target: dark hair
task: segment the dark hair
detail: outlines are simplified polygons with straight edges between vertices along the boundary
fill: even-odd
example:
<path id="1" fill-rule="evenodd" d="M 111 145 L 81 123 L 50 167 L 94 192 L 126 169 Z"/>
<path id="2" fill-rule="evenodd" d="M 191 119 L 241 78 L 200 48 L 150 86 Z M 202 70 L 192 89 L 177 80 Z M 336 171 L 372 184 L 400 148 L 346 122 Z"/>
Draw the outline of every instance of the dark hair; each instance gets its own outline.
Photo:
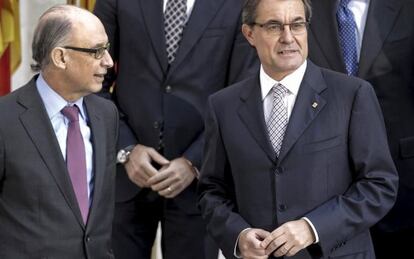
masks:
<path id="1" fill-rule="evenodd" d="M 242 12 L 242 18 L 243 24 L 251 25 L 255 23 L 257 14 L 256 15 L 257 7 L 261 0 L 245 0 L 245 1 Z M 301 0 L 304 6 L 305 11 L 305 15 L 306 21 L 308 21 L 309 22 L 312 16 L 312 13 L 311 4 L 310 0 Z"/>
<path id="2" fill-rule="evenodd" d="M 50 52 L 56 47 L 64 45 L 68 40 L 72 27 L 72 22 L 66 13 L 69 11 L 73 10 L 72 7 L 65 5 L 57 5 L 50 8 L 40 17 L 39 22 L 35 30 L 32 45 L 32 57 L 34 62 L 31 66 L 32 70 L 36 72 L 41 70 L 50 63 Z"/>

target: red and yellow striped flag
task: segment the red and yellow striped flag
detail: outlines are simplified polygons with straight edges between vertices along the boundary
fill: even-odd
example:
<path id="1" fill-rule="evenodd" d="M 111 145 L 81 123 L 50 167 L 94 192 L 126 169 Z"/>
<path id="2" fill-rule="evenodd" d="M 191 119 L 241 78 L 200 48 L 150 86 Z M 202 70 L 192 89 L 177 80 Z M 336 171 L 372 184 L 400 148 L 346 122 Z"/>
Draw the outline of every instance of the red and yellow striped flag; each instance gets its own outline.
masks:
<path id="1" fill-rule="evenodd" d="M 76 5 L 83 8 L 88 10 L 92 12 L 95 4 L 96 0 L 67 0 L 67 3 L 72 5 Z"/>
<path id="2" fill-rule="evenodd" d="M 0 96 L 9 93 L 11 88 L 11 76 L 13 72 L 15 72 L 21 61 L 20 31 L 19 14 L 19 0 L 0 0 Z"/>

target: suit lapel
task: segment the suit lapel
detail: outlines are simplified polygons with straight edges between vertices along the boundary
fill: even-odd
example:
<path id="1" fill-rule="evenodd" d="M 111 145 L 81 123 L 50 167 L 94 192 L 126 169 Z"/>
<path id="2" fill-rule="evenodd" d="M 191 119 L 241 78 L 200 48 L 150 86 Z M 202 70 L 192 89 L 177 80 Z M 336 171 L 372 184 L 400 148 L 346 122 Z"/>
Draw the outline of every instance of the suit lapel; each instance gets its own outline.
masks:
<path id="1" fill-rule="evenodd" d="M 319 95 L 326 87 L 326 85 L 319 69 L 308 60 L 307 68 L 299 90 L 293 110 L 288 123 L 278 160 L 279 165 L 280 164 L 306 129 L 317 116 L 324 107 L 326 103 L 325 99 Z"/>
<path id="2" fill-rule="evenodd" d="M 224 0 L 196 0 L 191 15 L 183 32 L 183 37 L 180 43 L 180 46 L 177 52 L 176 57 L 174 61 L 171 65 L 171 68 L 169 72 L 170 76 L 177 67 L 184 59 L 202 35 L 204 31 L 208 26 L 210 22 L 214 17 L 216 13 L 220 10 L 220 7 L 224 4 Z"/>
<path id="3" fill-rule="evenodd" d="M 97 108 L 94 104 L 90 97 L 85 97 L 84 100 L 89 121 L 88 125 L 91 129 L 92 142 L 93 148 L 94 187 L 92 204 L 89 215 L 88 221 L 88 225 L 93 224 L 93 222 L 96 218 L 98 200 L 101 198 L 104 179 L 105 177 L 104 173 L 106 172 L 105 168 L 106 162 L 105 153 L 106 155 L 106 145 L 104 132 L 105 126 L 102 120 L 98 114 L 99 110 Z"/>
<path id="4" fill-rule="evenodd" d="M 140 0 L 141 12 L 144 19 L 147 31 L 152 43 L 155 52 L 160 65 L 162 67 L 163 71 L 167 71 L 168 67 L 168 63 L 166 51 L 166 47 L 164 29 L 163 0 Z"/>
<path id="5" fill-rule="evenodd" d="M 330 68 L 336 71 L 345 72 L 345 68 L 339 42 L 338 25 L 337 27 L 336 13 L 338 1 L 330 0 L 321 0 L 312 2 L 313 8 L 313 17 L 318 17 L 312 20 L 310 28 L 311 32 L 314 36 L 315 40 L 323 52 L 325 57 L 328 61 Z"/>
<path id="6" fill-rule="evenodd" d="M 260 86 L 258 75 L 251 80 L 247 82 L 245 87 L 240 94 L 241 104 L 238 111 L 240 118 L 246 127 L 259 145 L 271 160 L 275 162 L 276 160 L 276 154 L 273 149 L 270 142 L 267 131 L 265 123 Z"/>
<path id="7" fill-rule="evenodd" d="M 386 0 L 371 0 L 368 12 L 362 45 L 358 76 L 365 78 L 371 67 L 374 61 L 379 54 L 386 38 L 391 30 L 395 20 L 402 6 L 402 2 L 399 0 L 390 1 Z"/>
<path id="8" fill-rule="evenodd" d="M 68 204 L 74 214 L 80 225 L 84 228 L 84 225 L 80 211 L 72 186 L 64 159 L 54 132 L 40 96 L 37 91 L 35 79 L 32 79 L 28 86 L 18 97 L 18 101 L 22 106 L 26 107 L 26 111 L 20 115 L 20 120 L 37 149 L 42 159 L 48 168 L 51 175 L 55 181 Z"/>

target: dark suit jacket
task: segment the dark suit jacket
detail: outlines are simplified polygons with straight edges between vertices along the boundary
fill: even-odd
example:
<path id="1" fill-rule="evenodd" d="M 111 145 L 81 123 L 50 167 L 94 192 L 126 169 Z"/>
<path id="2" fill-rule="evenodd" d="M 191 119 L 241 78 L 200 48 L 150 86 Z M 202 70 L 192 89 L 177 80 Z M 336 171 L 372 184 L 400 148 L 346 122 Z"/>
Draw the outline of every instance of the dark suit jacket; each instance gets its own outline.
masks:
<path id="1" fill-rule="evenodd" d="M 397 189 L 397 173 L 388 150 L 383 119 L 374 92 L 367 82 L 320 68 L 309 62 L 291 115 L 278 160 L 272 148 L 266 131 L 258 75 L 214 94 L 210 99 L 210 107 L 207 119 L 205 161 L 203 165 L 199 187 L 200 198 L 199 203 L 207 223 L 208 230 L 228 258 L 232 258 L 234 246 L 239 233 L 245 228 L 252 227 L 272 231 L 285 222 L 306 217 L 315 225 L 320 240 L 318 245 L 313 245 L 292 258 L 308 258 L 346 256 L 340 258 L 375 258 L 368 229 L 382 217 L 393 205 Z"/>
<path id="2" fill-rule="evenodd" d="M 110 85 L 116 78 L 115 92 L 112 96 L 123 114 L 120 130 L 120 148 L 137 142 L 156 149 L 163 148 L 164 155 L 169 159 L 185 156 L 197 167 L 201 166 L 202 155 L 205 107 L 209 95 L 247 75 L 247 70 L 251 67 L 258 68 L 255 51 L 249 45 L 242 35 L 240 19 L 242 0 L 196 0 L 191 16 L 184 30 L 182 40 L 174 62 L 169 68 L 167 60 L 164 31 L 162 0 L 109 0 L 105 1 L 97 1 L 94 12 L 103 22 L 113 48 L 112 55 L 118 67 L 118 73 L 109 75 L 106 83 Z M 128 180 L 126 174 L 117 174 L 117 200 L 128 200 L 140 190 Z M 196 204 L 195 185 L 194 183 L 176 198 L 178 204 L 189 213 L 197 213 Z"/>
<path id="3" fill-rule="evenodd" d="M 48 258 L 65 259 L 84 258 L 92 259 L 113 258 L 110 246 L 111 231 L 114 205 L 115 151 L 118 118 L 115 105 L 104 99 L 93 95 L 83 98 L 90 123 L 94 155 L 93 160 L 94 180 L 93 198 L 86 227 L 83 221 L 60 148 L 45 108 L 35 85 L 36 77 L 26 85 L 0 100 L 0 247 L 0 258 Z"/>
<path id="4" fill-rule="evenodd" d="M 398 0 L 394 1 L 380 0 L 371 0 L 369 9 L 363 39 L 358 75 L 372 84 L 377 95 L 384 116 L 391 153 L 399 174 L 400 180 L 398 197 L 395 206 L 390 212 L 379 224 L 382 229 L 391 231 L 414 226 L 414 118 L 414 14 L 414 0 Z M 309 58 L 318 65 L 341 72 L 345 72 L 344 64 L 338 40 L 337 24 L 335 16 L 336 1 L 328 0 L 312 0 L 313 12 L 309 33 Z"/>

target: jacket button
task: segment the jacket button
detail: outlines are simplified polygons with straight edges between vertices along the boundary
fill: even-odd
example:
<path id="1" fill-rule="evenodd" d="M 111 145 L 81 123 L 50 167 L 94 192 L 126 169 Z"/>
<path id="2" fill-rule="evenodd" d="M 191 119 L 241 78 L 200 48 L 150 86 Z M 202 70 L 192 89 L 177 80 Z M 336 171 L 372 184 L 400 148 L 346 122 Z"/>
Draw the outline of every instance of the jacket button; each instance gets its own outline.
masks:
<path id="1" fill-rule="evenodd" d="M 86 242 L 90 242 L 91 240 L 91 239 L 88 235 L 86 238 Z"/>
<path id="2" fill-rule="evenodd" d="M 288 207 L 284 204 L 281 204 L 278 206 L 278 210 L 281 212 L 285 211 L 287 208 Z"/>
<path id="3" fill-rule="evenodd" d="M 172 89 L 172 88 L 169 84 L 168 87 L 167 85 L 165 89 L 166 93 L 171 93 Z"/>
<path id="4" fill-rule="evenodd" d="M 156 120 L 153 124 L 154 129 L 158 129 L 159 127 L 159 122 L 157 121 Z"/>

